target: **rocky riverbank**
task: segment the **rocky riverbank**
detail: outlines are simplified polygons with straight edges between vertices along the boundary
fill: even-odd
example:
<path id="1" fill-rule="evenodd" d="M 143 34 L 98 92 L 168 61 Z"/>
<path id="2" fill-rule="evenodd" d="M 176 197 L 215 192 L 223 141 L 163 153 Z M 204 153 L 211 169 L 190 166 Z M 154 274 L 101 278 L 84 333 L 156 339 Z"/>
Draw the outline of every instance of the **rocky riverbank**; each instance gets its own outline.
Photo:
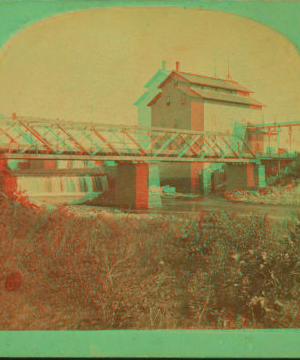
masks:
<path id="1" fill-rule="evenodd" d="M 255 191 L 238 190 L 234 191 L 225 191 L 221 196 L 231 201 L 252 203 L 261 204 L 287 205 L 300 205 L 300 184 L 295 183 L 284 186 L 276 186 L 268 187 Z"/>

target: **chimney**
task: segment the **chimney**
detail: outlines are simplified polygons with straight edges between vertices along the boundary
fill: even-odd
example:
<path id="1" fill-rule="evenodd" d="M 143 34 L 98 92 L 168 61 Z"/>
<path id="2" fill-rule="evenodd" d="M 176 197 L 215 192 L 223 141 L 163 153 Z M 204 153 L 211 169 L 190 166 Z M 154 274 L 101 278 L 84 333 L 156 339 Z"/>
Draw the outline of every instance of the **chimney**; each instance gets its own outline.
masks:
<path id="1" fill-rule="evenodd" d="M 16 113 L 12 113 L 12 119 L 16 119 L 17 116 Z"/>
<path id="2" fill-rule="evenodd" d="M 162 70 L 166 70 L 166 61 L 162 61 Z"/>
<path id="3" fill-rule="evenodd" d="M 178 60 L 176 63 L 176 72 L 180 72 L 180 63 Z"/>

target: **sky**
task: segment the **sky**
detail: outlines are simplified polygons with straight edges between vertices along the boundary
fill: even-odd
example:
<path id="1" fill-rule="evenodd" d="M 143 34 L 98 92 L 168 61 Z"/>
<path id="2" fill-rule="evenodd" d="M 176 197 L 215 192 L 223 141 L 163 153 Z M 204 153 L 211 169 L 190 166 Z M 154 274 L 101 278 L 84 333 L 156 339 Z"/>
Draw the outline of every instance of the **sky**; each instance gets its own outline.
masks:
<path id="1" fill-rule="evenodd" d="M 175 61 L 180 61 L 182 71 L 212 76 L 216 73 L 219 78 L 227 78 L 229 60 L 231 77 L 254 92 L 253 97 L 266 105 L 264 112 L 265 122 L 298 120 L 300 116 L 300 60 L 298 51 L 288 39 L 271 28 L 249 19 L 225 12 L 202 9 L 162 7 L 153 8 L 124 8 L 115 7 L 109 8 L 82 10 L 55 15 L 31 24 L 12 36 L 0 50 L 0 113 L 7 117 L 14 112 L 18 115 L 81 121 L 93 121 L 99 123 L 137 125 L 137 109 L 133 104 L 145 91 L 144 86 L 160 67 L 162 60 L 166 61 L 168 70 L 175 69 Z"/>

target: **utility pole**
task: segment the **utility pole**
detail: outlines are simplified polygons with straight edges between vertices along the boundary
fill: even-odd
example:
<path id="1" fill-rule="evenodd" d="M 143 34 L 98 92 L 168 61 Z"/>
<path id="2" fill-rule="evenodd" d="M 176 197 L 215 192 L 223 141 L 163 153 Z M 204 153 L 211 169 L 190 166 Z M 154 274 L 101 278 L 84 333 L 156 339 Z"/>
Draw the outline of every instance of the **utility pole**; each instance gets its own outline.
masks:
<path id="1" fill-rule="evenodd" d="M 280 125 L 278 125 L 277 129 L 278 143 L 278 152 L 279 154 L 280 144 Z"/>
<path id="2" fill-rule="evenodd" d="M 214 77 L 217 78 L 217 74 L 216 65 L 216 58 L 215 60 L 215 64 L 214 62 L 215 67 L 214 71 L 215 69 L 214 73 Z"/>
<path id="3" fill-rule="evenodd" d="M 230 72 L 229 65 L 229 59 L 228 61 L 228 72 L 227 79 L 230 80 L 231 80 Z"/>
<path id="4" fill-rule="evenodd" d="M 290 125 L 289 129 L 289 133 L 290 147 L 290 155 L 292 152 L 292 128 Z"/>

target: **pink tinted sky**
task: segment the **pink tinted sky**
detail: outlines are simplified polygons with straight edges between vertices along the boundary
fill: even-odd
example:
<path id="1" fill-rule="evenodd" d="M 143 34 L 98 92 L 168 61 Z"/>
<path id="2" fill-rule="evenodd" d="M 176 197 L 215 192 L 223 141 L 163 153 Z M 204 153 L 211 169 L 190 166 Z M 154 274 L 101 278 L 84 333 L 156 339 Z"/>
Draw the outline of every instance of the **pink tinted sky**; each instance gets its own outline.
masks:
<path id="1" fill-rule="evenodd" d="M 231 76 L 237 81 L 254 91 L 253 97 L 267 105 L 264 111 L 265 122 L 280 121 L 298 120 L 300 111 L 300 59 L 296 50 L 288 40 L 273 30 L 250 20 L 223 12 L 193 9 L 159 8 L 109 8 L 73 12 L 52 17 L 31 26 L 20 32 L 5 45 L 0 54 L 0 110 L 5 116 L 15 112 L 20 115 L 68 119 L 78 121 L 93 121 L 107 123 L 137 124 L 137 109 L 132 105 L 144 91 L 143 87 L 161 66 L 162 60 L 166 60 L 168 69 L 174 69 L 176 60 L 181 61 L 181 70 L 214 77 L 216 63 L 217 77 L 226 78 L 229 59 Z"/>

